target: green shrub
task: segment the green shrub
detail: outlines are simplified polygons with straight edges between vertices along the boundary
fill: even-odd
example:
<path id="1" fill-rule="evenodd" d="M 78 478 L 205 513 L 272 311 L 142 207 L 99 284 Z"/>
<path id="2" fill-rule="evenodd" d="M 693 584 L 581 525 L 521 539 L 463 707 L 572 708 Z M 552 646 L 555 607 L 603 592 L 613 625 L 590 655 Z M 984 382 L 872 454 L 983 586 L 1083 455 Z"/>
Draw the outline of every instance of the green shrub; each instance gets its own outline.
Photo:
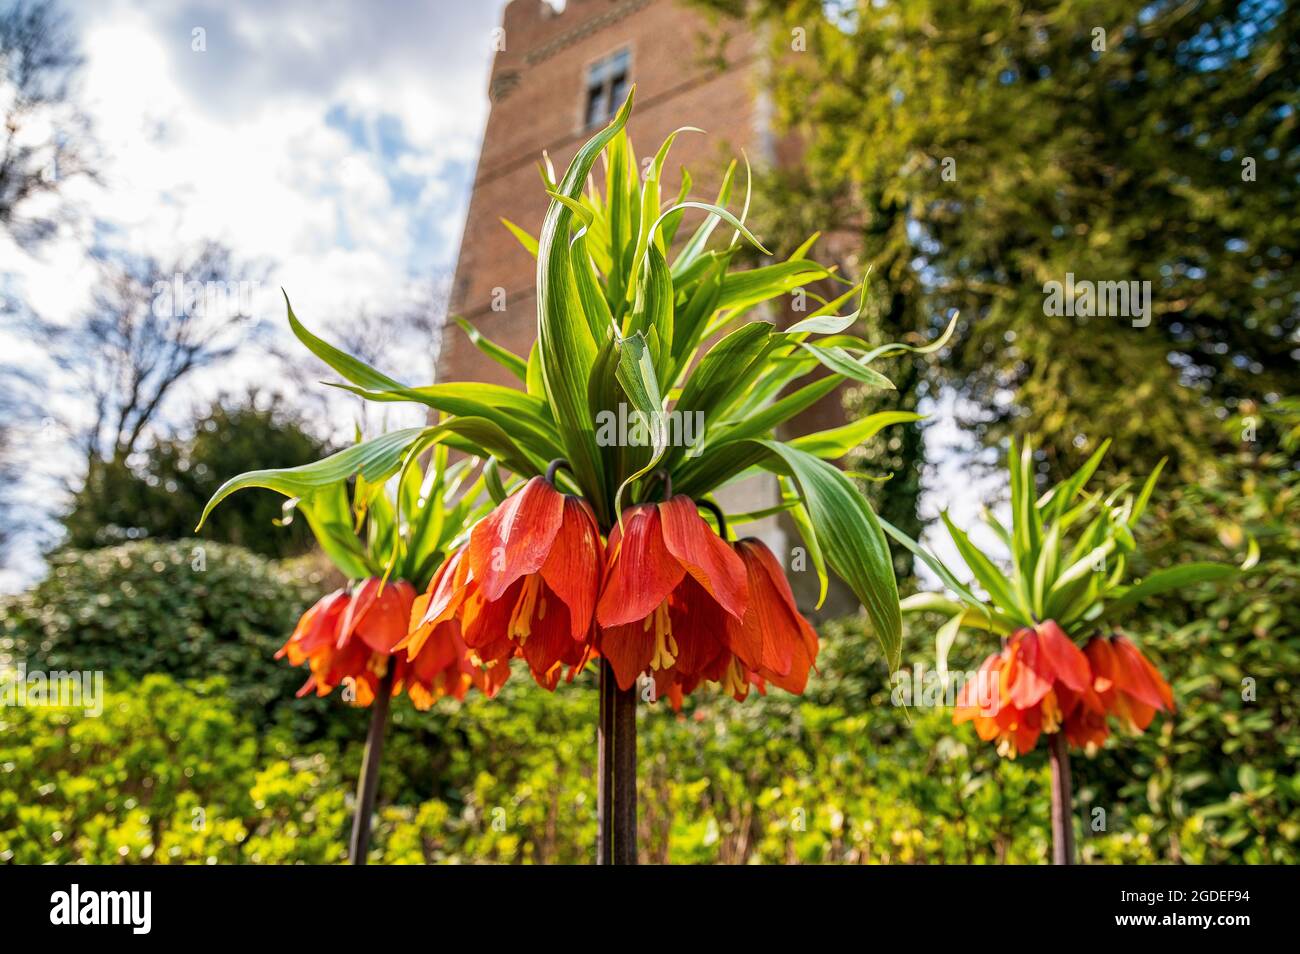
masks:
<path id="1" fill-rule="evenodd" d="M 1106 749 L 1097 762 L 1097 799 L 1139 805 L 1156 820 L 1152 835 L 1163 859 L 1201 862 L 1294 863 L 1300 858 L 1300 709 L 1296 693 L 1300 672 L 1300 523 L 1294 518 L 1300 503 L 1300 476 L 1288 454 L 1248 451 L 1227 459 L 1200 485 L 1173 491 L 1159 503 L 1152 523 L 1163 551 L 1152 557 L 1161 563 L 1222 558 L 1226 547 L 1244 553 L 1251 537 L 1259 543 L 1259 564 L 1228 585 L 1201 588 L 1154 602 L 1127 627 L 1171 677 L 1178 707 L 1173 720 L 1161 720 L 1143 736 Z M 1190 826 L 1203 844 L 1189 848 L 1182 833 Z"/>
<path id="2" fill-rule="evenodd" d="M 292 630 L 301 612 L 319 596 L 319 581 L 288 574 L 269 561 L 236 547 L 196 539 L 172 543 L 140 542 L 96 550 L 62 552 L 52 557 L 48 575 L 27 593 L 6 599 L 0 607 L 0 661 L 25 662 L 29 670 L 102 670 L 113 685 L 157 672 L 188 681 L 220 676 L 228 680 L 232 701 L 261 725 L 278 715 L 293 720 L 301 733 L 317 732 L 328 705 L 314 700 L 294 701 L 293 694 L 305 679 L 303 672 L 273 658 Z"/>
<path id="3" fill-rule="evenodd" d="M 874 693 L 871 705 L 853 711 L 811 700 L 707 701 L 678 716 L 661 706 L 642 708 L 641 853 L 645 862 L 707 863 L 1035 862 L 1047 857 L 1046 766 L 997 760 L 987 746 L 955 740 L 942 712 L 915 712 L 911 723 Z M 340 747 L 325 738 L 303 746 L 281 727 L 260 731 L 216 680 L 185 685 L 153 675 L 124 691 L 110 691 L 100 719 L 57 707 L 0 709 L 0 861 L 116 863 L 336 863 L 344 860 L 360 748 L 359 741 Z M 512 682 L 504 699 L 446 703 L 423 715 L 399 703 L 386 761 L 370 860 L 389 863 L 583 863 L 595 855 L 594 690 L 585 677 L 551 697 L 523 678 Z M 1085 857 L 1100 860 L 1152 860 L 1151 818 L 1142 815 L 1124 832 L 1086 841 Z M 834 693 L 836 657 L 861 657 L 857 643 L 839 639 L 840 652 L 828 653 L 818 692 Z"/>
<path id="4" fill-rule="evenodd" d="M 104 668 L 111 684 L 102 717 L 56 708 L 0 708 L 0 861 L 336 863 L 344 859 L 366 715 L 338 699 L 294 700 L 301 673 L 270 658 L 311 593 L 264 562 L 237 550 L 207 544 L 205 571 L 190 570 L 192 543 L 170 546 L 139 544 L 62 559 L 45 583 L 6 607 L 2 638 L 45 668 Z M 646 862 L 733 863 L 1042 862 L 1048 857 L 1048 771 L 1043 751 L 1008 762 L 943 710 L 895 708 L 879 653 L 857 619 L 823 627 L 823 651 L 805 697 L 775 693 L 740 704 L 704 692 L 677 715 L 664 705 L 640 706 L 640 851 Z M 1262 566 L 1234 587 L 1204 589 L 1152 606 L 1131 628 L 1173 682 L 1180 709 L 1136 739 L 1115 738 L 1095 757 L 1074 760 L 1080 856 L 1098 863 L 1296 861 L 1297 817 L 1295 673 L 1300 669 L 1295 613 L 1296 535 L 1286 524 L 1289 496 L 1257 492 L 1239 497 L 1260 510 L 1230 514 L 1262 538 Z M 594 856 L 596 691 L 590 673 L 548 695 L 518 672 L 497 699 L 444 700 L 427 714 L 396 703 L 383 766 L 371 860 L 395 863 L 584 863 Z M 1187 521 L 1224 505 L 1205 491 L 1176 495 L 1160 506 L 1186 549 L 1199 545 Z M 908 636 L 911 656 L 929 659 L 930 636 L 918 625 Z M 978 663 L 977 646 L 964 644 L 952 663 Z M 1254 679 L 1255 699 L 1242 699 L 1242 678 Z M 1090 825 L 1097 808 L 1105 810 L 1104 831 Z M 144 675 L 151 666 L 177 676 Z"/>

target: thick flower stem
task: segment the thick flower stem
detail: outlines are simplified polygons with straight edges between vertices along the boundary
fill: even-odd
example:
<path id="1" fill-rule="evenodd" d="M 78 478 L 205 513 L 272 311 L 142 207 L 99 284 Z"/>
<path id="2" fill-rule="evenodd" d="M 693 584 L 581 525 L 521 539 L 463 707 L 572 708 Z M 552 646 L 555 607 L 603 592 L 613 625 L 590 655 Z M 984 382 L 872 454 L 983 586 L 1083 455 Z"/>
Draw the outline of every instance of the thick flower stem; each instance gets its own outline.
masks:
<path id="1" fill-rule="evenodd" d="M 1049 735 L 1049 749 L 1051 769 L 1051 804 L 1053 864 L 1062 865 L 1071 865 L 1075 863 L 1073 824 L 1072 787 L 1069 757 L 1066 738 L 1063 732 L 1058 731 Z"/>
<path id="2" fill-rule="evenodd" d="M 371 707 L 371 719 L 367 736 L 357 794 L 349 851 L 350 864 L 365 866 L 369 847 L 371 819 L 375 803 L 379 778 L 379 768 L 384 746 L 386 726 L 396 668 L 395 661 L 390 659 L 388 670 L 380 680 L 375 699 Z"/>
<path id="3" fill-rule="evenodd" d="M 637 790 L 636 687 L 624 691 L 618 687 L 612 666 L 602 658 L 600 668 L 600 704 L 598 738 L 598 864 L 637 864 Z"/>

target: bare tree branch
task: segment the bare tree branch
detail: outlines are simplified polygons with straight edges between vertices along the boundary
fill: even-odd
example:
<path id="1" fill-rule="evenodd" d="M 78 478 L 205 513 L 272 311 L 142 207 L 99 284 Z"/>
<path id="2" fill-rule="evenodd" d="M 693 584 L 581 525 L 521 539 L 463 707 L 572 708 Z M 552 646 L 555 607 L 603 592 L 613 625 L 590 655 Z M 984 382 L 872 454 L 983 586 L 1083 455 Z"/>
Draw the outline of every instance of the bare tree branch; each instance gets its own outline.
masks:
<path id="1" fill-rule="evenodd" d="M 34 245 L 54 234 L 58 224 L 59 207 L 39 198 L 56 198 L 68 181 L 77 177 L 97 179 L 92 162 L 93 148 L 88 121 L 70 98 L 69 86 L 82 62 L 64 16 L 51 0 L 18 0 L 0 8 L 0 150 L 0 225 L 21 245 Z"/>

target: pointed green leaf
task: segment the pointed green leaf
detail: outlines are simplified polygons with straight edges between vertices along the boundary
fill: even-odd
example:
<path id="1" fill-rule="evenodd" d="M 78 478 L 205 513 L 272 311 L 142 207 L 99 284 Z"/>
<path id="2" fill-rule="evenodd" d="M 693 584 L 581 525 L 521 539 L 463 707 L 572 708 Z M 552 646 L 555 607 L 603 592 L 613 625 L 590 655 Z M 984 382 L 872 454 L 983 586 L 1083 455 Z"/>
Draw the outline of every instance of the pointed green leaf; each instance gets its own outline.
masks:
<path id="1" fill-rule="evenodd" d="M 862 603 L 881 643 L 891 671 L 897 669 L 901 661 L 901 617 L 891 555 L 879 522 L 865 499 L 849 479 L 833 466 L 809 454 L 776 441 L 755 441 L 770 452 L 795 481 L 803 498 L 818 542 L 831 569 L 847 583 Z"/>

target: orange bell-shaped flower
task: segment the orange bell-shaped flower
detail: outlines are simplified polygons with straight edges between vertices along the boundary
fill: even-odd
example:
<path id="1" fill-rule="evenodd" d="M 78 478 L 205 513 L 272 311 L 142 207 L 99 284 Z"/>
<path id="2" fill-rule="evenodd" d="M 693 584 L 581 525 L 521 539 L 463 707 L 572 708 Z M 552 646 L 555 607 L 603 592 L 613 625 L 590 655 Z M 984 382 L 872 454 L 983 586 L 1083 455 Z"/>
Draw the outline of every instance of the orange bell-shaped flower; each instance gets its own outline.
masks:
<path id="1" fill-rule="evenodd" d="M 721 679 L 729 666 L 731 652 L 726 640 L 728 620 L 740 624 L 749 602 L 745 561 L 701 518 L 693 500 L 680 494 L 661 504 L 639 504 L 624 512 L 622 527 L 611 530 L 605 584 L 596 607 L 597 647 L 610 664 L 621 689 L 629 689 L 640 673 L 653 673 L 663 694 L 679 698 L 705 679 Z"/>
<path id="2" fill-rule="evenodd" d="M 401 665 L 402 661 L 392 658 L 393 648 L 405 637 L 415 590 L 408 582 L 401 580 L 384 583 L 376 578 L 369 578 L 350 590 L 338 590 L 322 598 L 303 615 L 290 638 L 275 657 L 287 657 L 292 665 L 307 664 L 312 674 L 297 695 L 302 696 L 314 690 L 318 696 L 326 696 L 340 683 L 352 685 L 356 704 L 366 706 L 373 701 L 381 680 L 391 665 Z M 401 690 L 400 669 L 394 680 L 394 695 Z"/>
<path id="3" fill-rule="evenodd" d="M 491 675 L 497 686 L 505 679 L 504 668 L 516 653 L 524 658 L 537 682 L 553 690 L 566 664 L 572 673 L 590 658 L 593 612 L 600 585 L 604 552 L 593 513 L 584 500 L 557 492 L 546 478 L 536 476 L 472 528 L 468 544 L 451 555 L 432 580 L 423 614 L 412 620 L 410 636 L 403 644 L 413 658 L 439 625 L 454 620 L 465 643 L 488 671 L 503 666 L 502 675 Z"/>
<path id="4" fill-rule="evenodd" d="M 964 684 L 957 700 L 954 724 L 972 720 L 980 737 L 987 741 L 997 740 L 999 753 L 1010 758 L 1032 750 L 1041 734 L 1060 731 L 1063 726 L 1074 728 L 1076 736 L 1083 734 L 1083 716 L 1075 716 L 1091 690 L 1092 676 L 1087 657 L 1051 619 L 1032 628 L 1019 629 L 1009 637 L 1005 649 L 985 659 L 976 682 Z"/>
<path id="5" fill-rule="evenodd" d="M 1094 637 L 1085 648 L 1094 676 L 1094 688 L 1105 710 L 1131 732 L 1142 732 L 1150 725 L 1156 711 L 1173 712 L 1174 704 L 1172 690 L 1156 668 L 1126 636 L 1116 635 L 1112 637 Z"/>

